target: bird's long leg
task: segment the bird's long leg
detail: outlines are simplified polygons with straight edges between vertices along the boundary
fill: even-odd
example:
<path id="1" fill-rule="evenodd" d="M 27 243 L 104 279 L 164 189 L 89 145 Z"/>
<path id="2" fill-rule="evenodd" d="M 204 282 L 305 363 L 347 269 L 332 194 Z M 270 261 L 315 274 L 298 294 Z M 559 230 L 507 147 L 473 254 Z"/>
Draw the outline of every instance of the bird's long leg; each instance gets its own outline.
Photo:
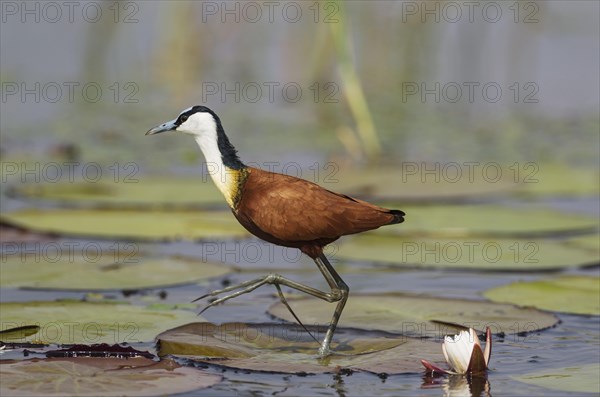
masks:
<path id="1" fill-rule="evenodd" d="M 210 303 L 201 310 L 199 315 L 209 308 L 241 295 L 251 292 L 265 284 L 273 284 L 279 289 L 280 284 L 326 301 L 330 303 L 338 302 L 324 339 L 319 350 L 319 354 L 323 357 L 329 354 L 331 341 L 338 322 L 347 300 L 349 291 L 348 287 L 335 270 L 324 255 L 320 254 L 314 261 L 332 290 L 328 293 L 314 288 L 288 279 L 278 274 L 271 274 L 252 280 L 211 292 L 193 300 L 196 301 L 209 296 L 216 296 L 226 292 L 238 291 L 218 299 Z M 289 306 L 283 297 L 282 301 L 297 321 L 306 329 Z"/>
<path id="2" fill-rule="evenodd" d="M 319 350 L 319 355 L 323 357 L 327 356 L 330 351 L 330 344 L 338 322 L 347 300 L 349 293 L 349 288 L 329 262 L 322 252 L 318 257 L 314 259 L 317 266 L 322 273 L 331 288 L 331 295 L 334 300 L 338 302 L 324 339 Z"/>

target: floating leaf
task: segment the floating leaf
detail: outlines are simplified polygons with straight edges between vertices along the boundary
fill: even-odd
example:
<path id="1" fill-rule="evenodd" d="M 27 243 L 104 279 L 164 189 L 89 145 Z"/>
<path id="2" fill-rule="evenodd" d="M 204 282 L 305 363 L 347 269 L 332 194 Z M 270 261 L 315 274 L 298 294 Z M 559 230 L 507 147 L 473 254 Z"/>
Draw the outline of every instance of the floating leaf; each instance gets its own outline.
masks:
<path id="1" fill-rule="evenodd" d="M 341 317 L 339 326 L 370 330 L 377 330 L 406 335 L 427 336 L 438 338 L 448 334 L 455 334 L 460 330 L 471 327 L 482 333 L 488 326 L 494 334 L 502 332 L 506 334 L 535 331 L 553 326 L 559 321 L 555 316 L 532 308 L 521 308 L 511 305 L 477 301 L 402 294 L 393 294 L 365 295 L 351 294 Z M 333 307 L 315 299 L 302 298 L 290 300 L 291 307 L 305 324 L 327 324 L 331 318 Z M 289 321 L 295 321 L 283 304 L 277 303 L 269 308 L 268 312 L 276 317 Z"/>
<path id="2" fill-rule="evenodd" d="M 125 304 L 103 303 L 95 303 L 75 301 L 34 301 L 30 302 L 10 302 L 0 303 L 0 329 L 5 329 L 34 324 L 40 326 L 40 331 L 35 335 L 35 339 L 48 343 L 64 344 L 119 343 L 150 342 L 159 332 L 199 319 L 193 311 L 177 310 L 153 310 L 138 306 Z"/>
<path id="3" fill-rule="evenodd" d="M 211 278 L 222 276 L 232 271 L 231 267 L 221 264 L 203 262 L 189 258 L 171 257 L 162 258 L 139 255 L 129 255 L 121 257 L 122 262 L 115 263 L 103 261 L 93 262 L 87 261 L 82 257 L 69 256 L 66 252 L 60 261 L 49 260 L 47 256 L 25 255 L 14 255 L 6 256 L 0 266 L 2 277 L 0 281 L 0 286 L 19 287 L 34 289 L 52 289 L 86 291 L 95 290 L 133 290 L 153 288 L 161 288 L 178 285 L 194 283 Z"/>
<path id="4" fill-rule="evenodd" d="M 598 254 L 600 256 L 600 234 L 593 234 L 591 235 L 587 235 L 578 237 L 574 237 L 567 240 L 566 241 L 567 244 L 586 249 Z"/>
<path id="5" fill-rule="evenodd" d="M 0 221 L 38 232 L 49 232 L 69 236 L 108 239 L 122 239 L 138 241 L 149 240 L 171 240 L 186 239 L 191 240 L 229 238 L 242 238 L 249 235 L 230 212 L 208 212 L 175 210 L 171 211 L 163 210 L 141 211 L 121 210 L 22 210 L 0 215 Z"/>
<path id="6" fill-rule="evenodd" d="M 0 384 L 0 394 L 8 396 L 63 396 L 67 395 L 88 396 L 158 396 L 178 394 L 212 386 L 220 382 L 221 376 L 205 373 L 196 369 L 183 367 L 171 360 L 156 362 L 146 358 L 138 358 L 125 359 L 111 358 L 65 358 L 35 359 L 19 361 L 5 360 L 0 363 L 0 373 L 2 380 Z"/>
<path id="7" fill-rule="evenodd" d="M 56 237 L 48 234 L 44 235 L 45 234 L 32 233 L 26 230 L 12 227 L 5 225 L 0 225 L 0 240 L 1 244 L 6 245 L 10 245 L 15 246 L 20 244 L 35 243 L 50 241 L 54 240 Z M 4 249 L 6 248 L 2 247 Z"/>
<path id="8" fill-rule="evenodd" d="M 564 165 L 556 164 L 536 164 L 520 175 L 523 182 L 519 187 L 519 192 L 529 195 L 560 196 L 568 196 L 566 197 L 596 195 L 600 194 L 600 173 L 598 168 L 570 168 Z"/>
<path id="9" fill-rule="evenodd" d="M 224 198 L 208 177 L 155 177 L 128 175 L 123 174 L 121 178 L 110 178 L 97 181 L 85 181 L 54 183 L 17 185 L 12 188 L 11 194 L 18 197 L 42 199 L 57 202 L 62 205 L 78 207 L 87 206 L 118 208 L 163 207 L 195 208 L 218 205 L 225 205 Z"/>
<path id="10" fill-rule="evenodd" d="M 439 163 L 405 162 L 393 167 L 380 167 L 368 169 L 340 169 L 334 164 L 324 166 L 318 176 L 320 184 L 334 191 L 384 200 L 398 199 L 404 202 L 408 201 L 423 202 L 463 201 L 468 199 L 497 198 L 498 194 L 515 193 L 538 196 L 582 196 L 600 193 L 600 173 L 597 168 L 572 168 L 559 164 L 540 164 L 531 162 L 519 164 L 475 163 Z M 315 170 L 311 170 L 307 175 L 315 176 Z"/>
<path id="11" fill-rule="evenodd" d="M 376 336 L 355 330 L 337 329 L 332 346 L 333 354 L 323 359 L 318 358 L 317 353 L 319 346 L 300 326 L 283 324 L 259 324 L 227 323 L 219 326 L 209 323 L 194 323 L 164 332 L 158 336 L 160 356 L 173 355 L 198 361 L 249 370 L 288 373 L 313 373 L 336 372 L 341 367 L 378 373 L 405 373 L 422 371 L 419 357 L 425 352 L 441 356 L 439 343 L 402 336 Z M 324 338 L 324 328 L 308 327 L 316 338 Z"/>
<path id="12" fill-rule="evenodd" d="M 598 375 L 600 372 L 600 364 L 590 364 L 579 366 L 548 369 L 526 374 L 510 376 L 511 378 L 521 382 L 549 389 L 562 391 L 572 393 L 593 393 L 597 395 L 600 391 L 600 378 Z"/>
<path id="13" fill-rule="evenodd" d="M 369 169 L 343 169 L 338 171 L 335 165 L 326 165 L 321 173 L 322 178 L 321 185 L 331 190 L 357 196 L 381 200 L 391 200 L 396 199 L 405 202 L 409 201 L 421 203 L 426 202 L 462 201 L 472 197 L 479 199 L 486 196 L 493 197 L 500 193 L 515 191 L 518 186 L 514 183 L 509 174 L 491 177 L 478 173 L 470 177 L 468 168 L 455 167 L 456 163 L 450 163 L 449 165 L 417 163 L 402 163 L 395 167 L 381 167 Z M 435 170 L 428 174 L 426 170 Z M 435 167 L 440 168 L 437 172 Z"/>
<path id="14" fill-rule="evenodd" d="M 575 276 L 565 275 L 557 277 L 528 282 L 517 282 L 487 290 L 483 295 L 487 298 L 496 302 L 512 303 L 523 306 L 532 306 L 546 310 L 577 314 L 594 315 L 600 315 L 600 277 L 588 276 Z"/>
<path id="15" fill-rule="evenodd" d="M 25 326 L 20 326 L 12 328 L 4 329 L 0 329 L 0 341 L 8 341 L 16 339 L 17 340 L 22 340 L 29 336 L 34 335 L 40 331 L 40 327 L 36 325 L 23 325 Z"/>
<path id="16" fill-rule="evenodd" d="M 570 233 L 595 231 L 598 227 L 598 221 L 595 217 L 572 214 L 550 209 L 523 209 L 494 205 L 461 205 L 419 206 L 392 205 L 388 207 L 401 209 L 407 214 L 405 222 L 399 225 L 386 226 L 379 229 L 374 233 L 415 236 L 420 235 L 451 237 L 480 236 L 493 237 L 517 237 L 548 236 Z"/>
<path id="17" fill-rule="evenodd" d="M 409 267 L 472 269 L 498 271 L 526 271 L 553 270 L 600 263 L 600 254 L 565 244 L 555 239 L 520 239 L 498 238 L 494 239 L 473 237 L 457 238 L 410 238 L 398 236 L 371 234 L 353 237 L 342 242 L 335 254 L 337 258 L 354 261 L 373 262 Z"/>

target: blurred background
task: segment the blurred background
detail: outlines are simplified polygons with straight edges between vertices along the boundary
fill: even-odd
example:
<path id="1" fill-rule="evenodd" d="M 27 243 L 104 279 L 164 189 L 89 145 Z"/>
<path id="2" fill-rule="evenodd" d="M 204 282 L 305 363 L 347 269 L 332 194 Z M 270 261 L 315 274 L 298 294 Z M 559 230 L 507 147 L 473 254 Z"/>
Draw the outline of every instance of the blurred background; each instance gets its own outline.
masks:
<path id="1" fill-rule="evenodd" d="M 283 2 L 276 5 L 186 1 L 118 2 L 80 2 L 71 8 L 40 3 L 3 2 L 1 46 L 2 116 L 0 123 L 3 155 L 30 155 L 39 159 L 66 148 L 81 160 L 107 164 L 132 160 L 152 172 L 198 163 L 200 155 L 187 139 L 157 139 L 142 136 L 149 127 L 176 116 L 183 108 L 200 103 L 214 108 L 245 161 L 299 161 L 303 164 L 339 157 L 360 164 L 366 161 L 498 161 L 506 165 L 518 161 L 553 162 L 598 167 L 599 127 L 598 121 L 599 87 L 598 3 L 585 1 L 519 2 L 513 4 L 482 2 L 470 6 L 459 2 Z"/>

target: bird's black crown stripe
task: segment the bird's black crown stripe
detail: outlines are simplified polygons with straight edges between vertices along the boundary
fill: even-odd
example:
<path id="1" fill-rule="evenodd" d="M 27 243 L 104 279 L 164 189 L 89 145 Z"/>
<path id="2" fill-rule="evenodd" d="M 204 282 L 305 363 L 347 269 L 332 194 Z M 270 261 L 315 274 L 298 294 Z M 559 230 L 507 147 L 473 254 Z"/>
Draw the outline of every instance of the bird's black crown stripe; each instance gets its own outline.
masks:
<path id="1" fill-rule="evenodd" d="M 239 170 L 246 167 L 245 166 L 238 157 L 236 149 L 230 142 L 225 132 L 220 119 L 212 110 L 207 107 L 199 105 L 196 105 L 189 110 L 179 115 L 179 116 L 175 123 L 178 127 L 193 114 L 203 112 L 211 114 L 216 122 L 217 130 L 217 143 L 224 165 L 232 169 Z"/>

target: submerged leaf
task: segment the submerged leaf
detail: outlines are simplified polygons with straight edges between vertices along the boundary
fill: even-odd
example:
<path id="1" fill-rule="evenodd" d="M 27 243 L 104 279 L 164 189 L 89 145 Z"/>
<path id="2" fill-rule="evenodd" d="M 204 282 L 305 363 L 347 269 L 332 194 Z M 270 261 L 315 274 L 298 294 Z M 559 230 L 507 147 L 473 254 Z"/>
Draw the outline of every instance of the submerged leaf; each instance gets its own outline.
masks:
<path id="1" fill-rule="evenodd" d="M 556 277 L 527 282 L 517 282 L 493 288 L 484 292 L 484 296 L 492 301 L 518 304 L 524 306 L 532 306 L 546 310 L 568 313 L 590 315 L 600 315 L 600 277 L 588 276 L 577 276 L 565 275 Z"/>
<path id="2" fill-rule="evenodd" d="M 227 323 L 219 326 L 209 323 L 193 323 L 161 333 L 158 337 L 160 356 L 172 355 L 207 363 L 242 369 L 283 373 L 316 373 L 337 372 L 339 367 L 388 374 L 421 372 L 419 358 L 423 353 L 439 355 L 439 345 L 433 342 L 404 336 L 374 335 L 355 330 L 337 329 L 332 346 L 332 354 L 322 359 L 317 356 L 318 344 L 308 336 L 300 326 L 283 324 L 259 324 Z M 308 327 L 316 338 L 324 338 L 324 328 Z"/>
<path id="3" fill-rule="evenodd" d="M 156 240 L 177 240 L 184 239 L 189 240 L 231 238 L 242 238 L 249 235 L 230 212 L 217 212 L 150 210 L 143 211 L 125 210 L 50 210 L 22 210 L 0 215 L 0 221 L 38 232 L 49 232 L 67 236 L 108 239 L 124 239 L 133 241 Z"/>
<path id="4" fill-rule="evenodd" d="M 127 347 L 116 344 L 111 345 L 104 343 L 100 344 L 94 344 L 90 345 L 76 344 L 65 349 L 51 350 L 46 352 L 46 357 L 50 358 L 79 357 L 111 357 L 122 358 L 143 357 L 153 359 L 155 356 L 147 351 L 142 351 L 135 349 L 131 346 L 127 346 Z"/>
<path id="5" fill-rule="evenodd" d="M 126 359 L 110 358 L 65 358 L 35 359 L 19 361 L 7 360 L 0 362 L 0 394 L 4 396 L 64 396 L 68 395 L 87 396 L 160 396 L 189 392 L 199 389 L 209 387 L 220 382 L 221 376 L 205 373 L 196 369 L 183 367 L 171 360 L 156 362 L 146 358 L 139 357 Z"/>
<path id="6" fill-rule="evenodd" d="M 95 303 L 75 301 L 33 301 L 29 302 L 6 302 L 0 303 L 0 324 L 3 329 L 17 327 L 26 324 L 34 324 L 40 326 L 40 331 L 35 335 L 35 339 L 48 343 L 64 344 L 119 343 L 150 342 L 161 331 L 199 319 L 194 312 L 182 310 L 153 310 L 138 306 L 125 304 L 103 303 Z"/>
<path id="7" fill-rule="evenodd" d="M 535 331 L 553 326 L 559 321 L 555 316 L 532 308 L 521 308 L 511 305 L 477 301 L 402 294 L 379 294 L 365 295 L 351 294 L 340 320 L 340 326 L 369 330 L 377 330 L 406 335 L 437 337 L 449 334 L 456 334 L 459 330 L 470 327 L 483 333 L 488 326 L 494 334 L 503 333 L 507 334 Z M 331 306 L 310 298 L 290 299 L 290 305 L 299 317 L 307 324 L 327 324 L 331 317 Z M 277 303 L 269 308 L 269 313 L 287 321 L 294 321 L 283 304 Z"/>

